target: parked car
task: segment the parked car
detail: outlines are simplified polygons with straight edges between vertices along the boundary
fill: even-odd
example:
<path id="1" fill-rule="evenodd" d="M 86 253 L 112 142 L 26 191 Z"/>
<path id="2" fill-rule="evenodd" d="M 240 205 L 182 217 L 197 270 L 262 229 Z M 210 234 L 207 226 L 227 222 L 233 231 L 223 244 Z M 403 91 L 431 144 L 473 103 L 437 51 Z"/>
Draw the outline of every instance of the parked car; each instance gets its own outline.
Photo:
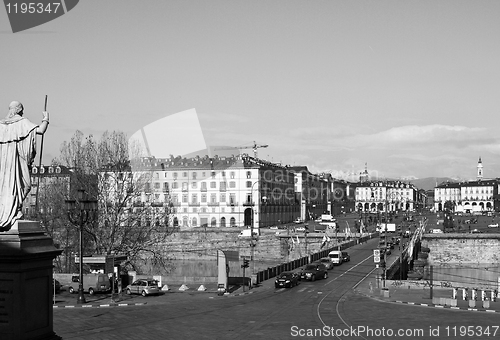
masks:
<path id="1" fill-rule="evenodd" d="M 53 279 L 53 291 L 55 291 L 55 293 L 59 293 L 61 288 L 61 285 L 59 281 L 55 279 Z"/>
<path id="2" fill-rule="evenodd" d="M 301 273 L 301 279 L 303 279 L 312 281 L 323 278 L 324 279 L 328 278 L 328 275 L 327 270 L 324 264 L 320 263 L 312 263 L 305 266 Z"/>
<path id="3" fill-rule="evenodd" d="M 349 262 L 350 260 L 350 254 L 349 256 L 348 252 L 344 251 L 341 252 L 342 258 L 342 262 Z"/>
<path id="4" fill-rule="evenodd" d="M 489 223 L 488 228 L 498 228 L 499 226 L 499 224 L 497 223 L 495 224 L 490 224 Z"/>
<path id="5" fill-rule="evenodd" d="M 290 288 L 298 285 L 299 283 L 300 277 L 297 273 L 289 271 L 288 272 L 284 272 L 279 275 L 278 276 L 275 281 L 275 288 L 285 287 Z"/>
<path id="6" fill-rule="evenodd" d="M 158 294 L 160 293 L 160 289 L 156 280 L 150 279 L 140 279 L 135 281 L 131 284 L 127 286 L 125 290 L 126 294 L 130 295 L 133 294 L 140 294 L 143 296 L 153 295 Z"/>
<path id="7" fill-rule="evenodd" d="M 294 220 L 294 224 L 295 223 L 299 224 L 303 222 L 304 221 L 300 218 L 298 217 Z"/>
<path id="8" fill-rule="evenodd" d="M 325 257 L 320 259 L 319 262 L 324 264 L 328 271 L 334 268 L 333 262 L 332 261 L 329 257 Z"/>

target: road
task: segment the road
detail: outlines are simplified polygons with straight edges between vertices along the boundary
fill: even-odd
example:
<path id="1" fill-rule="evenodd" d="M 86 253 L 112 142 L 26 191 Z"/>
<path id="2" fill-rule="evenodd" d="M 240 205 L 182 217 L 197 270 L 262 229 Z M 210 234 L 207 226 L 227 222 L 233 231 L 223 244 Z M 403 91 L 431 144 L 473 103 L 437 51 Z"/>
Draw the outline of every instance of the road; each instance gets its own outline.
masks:
<path id="1" fill-rule="evenodd" d="M 448 335 L 460 334 L 460 327 L 466 326 L 483 327 L 490 326 L 491 333 L 500 323 L 498 315 L 494 314 L 405 305 L 378 301 L 364 296 L 352 289 L 355 285 L 373 270 L 372 250 L 378 243 L 378 239 L 350 249 L 351 261 L 329 271 L 329 279 L 303 283 L 291 289 L 275 289 L 272 281 L 268 281 L 247 295 L 224 297 L 201 293 L 171 293 L 156 297 L 137 297 L 135 301 L 146 301 L 147 305 L 122 307 L 54 309 L 54 332 L 65 339 L 267 339 L 321 338 L 346 339 L 389 339 L 388 332 L 401 330 L 409 336 L 398 337 L 404 339 L 468 338 Z M 358 327 L 370 328 L 372 334 L 356 332 Z M 438 337 L 430 335 L 431 330 L 440 332 Z M 483 338 L 476 335 L 470 339 Z M 351 325 L 355 331 L 351 332 Z M 500 337 L 500 332 L 495 336 Z"/>

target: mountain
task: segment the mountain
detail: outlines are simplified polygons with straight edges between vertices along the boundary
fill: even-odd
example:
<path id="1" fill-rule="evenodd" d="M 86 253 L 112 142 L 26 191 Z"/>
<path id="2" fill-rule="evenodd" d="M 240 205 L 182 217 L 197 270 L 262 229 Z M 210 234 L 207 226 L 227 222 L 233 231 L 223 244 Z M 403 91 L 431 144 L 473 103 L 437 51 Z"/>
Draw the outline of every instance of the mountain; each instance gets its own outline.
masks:
<path id="1" fill-rule="evenodd" d="M 428 178 L 412 179 L 408 181 L 413 184 L 419 189 L 427 190 L 431 190 L 435 188 L 437 183 L 437 185 L 447 181 L 454 182 L 456 181 L 451 178 L 443 177 L 426 177 Z"/>

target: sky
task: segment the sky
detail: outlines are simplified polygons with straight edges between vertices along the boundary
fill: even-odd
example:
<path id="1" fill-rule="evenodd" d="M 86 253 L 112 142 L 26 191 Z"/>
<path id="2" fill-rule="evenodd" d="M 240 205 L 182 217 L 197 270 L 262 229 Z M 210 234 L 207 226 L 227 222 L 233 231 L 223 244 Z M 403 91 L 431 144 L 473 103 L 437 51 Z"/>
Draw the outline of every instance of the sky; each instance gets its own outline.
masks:
<path id="1" fill-rule="evenodd" d="M 0 104 L 6 116 L 10 101 L 17 100 L 24 104 L 26 117 L 37 124 L 41 121 L 45 95 L 51 117 L 50 126 L 44 138 L 43 163 L 48 165 L 59 153 L 61 143 L 70 140 L 76 130 L 98 137 L 105 131 L 121 131 L 131 136 L 142 128 L 166 117 L 195 110 L 205 145 L 244 147 L 256 143 L 270 146 L 258 149 L 258 157 L 284 165 L 307 166 L 312 173 L 327 171 L 339 178 L 356 179 L 366 166 L 372 177 L 408 178 L 449 177 L 466 180 L 475 178 L 478 159 L 482 158 L 485 179 L 500 177 L 500 114 L 500 1 L 445 0 L 413 1 L 229 0 L 154 0 L 142 1 L 120 0 L 84 0 L 63 16 L 29 30 L 13 33 L 5 9 L 0 9 L 0 75 Z M 180 145 L 195 139 L 188 130 L 175 138 Z M 176 143 L 170 139 L 164 142 L 166 149 Z"/>

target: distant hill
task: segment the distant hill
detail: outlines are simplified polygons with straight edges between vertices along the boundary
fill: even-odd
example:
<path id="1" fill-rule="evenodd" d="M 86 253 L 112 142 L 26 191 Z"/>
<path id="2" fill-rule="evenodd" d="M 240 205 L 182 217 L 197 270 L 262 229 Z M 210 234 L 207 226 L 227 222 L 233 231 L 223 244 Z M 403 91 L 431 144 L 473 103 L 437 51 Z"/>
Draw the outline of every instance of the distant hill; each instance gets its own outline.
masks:
<path id="1" fill-rule="evenodd" d="M 445 177 L 444 178 L 440 177 L 428 177 L 426 178 L 417 179 L 413 179 L 409 182 L 413 184 L 419 189 L 427 190 L 431 190 L 435 188 L 437 182 L 437 185 L 447 181 L 454 182 L 455 180 Z"/>

